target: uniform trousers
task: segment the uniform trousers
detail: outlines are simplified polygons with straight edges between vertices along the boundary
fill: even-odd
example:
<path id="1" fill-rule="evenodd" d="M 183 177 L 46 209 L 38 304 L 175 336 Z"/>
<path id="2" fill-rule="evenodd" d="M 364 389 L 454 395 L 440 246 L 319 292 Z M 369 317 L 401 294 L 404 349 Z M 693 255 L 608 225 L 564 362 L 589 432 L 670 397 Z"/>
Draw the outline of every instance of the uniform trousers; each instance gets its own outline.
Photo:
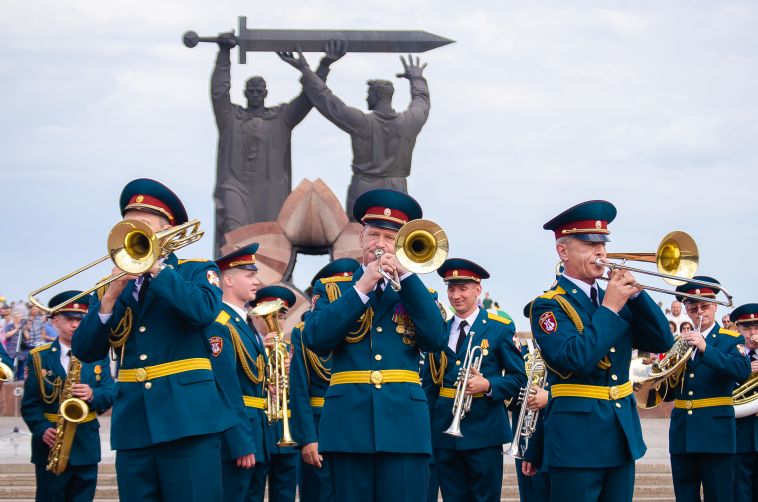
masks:
<path id="1" fill-rule="evenodd" d="M 406 453 L 378 453 L 372 454 L 350 453 L 328 453 L 329 462 L 336 502 L 426 502 L 429 474 L 429 455 Z"/>
<path id="2" fill-rule="evenodd" d="M 220 502 L 222 498 L 222 472 L 220 447 L 221 443 L 219 434 L 205 434 L 207 435 L 192 436 L 143 448 L 116 451 L 116 468 L 120 502 Z"/>
<path id="3" fill-rule="evenodd" d="M 236 467 L 236 460 L 222 462 L 222 472 L 223 500 L 226 502 L 236 502 L 244 499 L 249 491 L 252 484 L 253 476 L 253 469 L 247 469 Z M 259 464 L 256 461 L 256 468 Z"/>
<path id="4" fill-rule="evenodd" d="M 519 491 L 520 502 L 546 502 L 550 500 L 549 472 L 546 467 L 542 467 L 532 476 L 525 476 L 522 472 L 522 459 L 515 459 L 515 466 Z"/>
<path id="5" fill-rule="evenodd" d="M 321 462 L 321 469 L 304 463 L 301 455 L 300 460 L 300 502 L 334 502 L 334 493 L 328 459 L 325 456 Z"/>
<path id="6" fill-rule="evenodd" d="M 738 453 L 735 457 L 735 468 L 734 501 L 749 500 L 758 501 L 758 453 L 753 452 L 751 453 Z"/>
<path id="7" fill-rule="evenodd" d="M 499 502 L 501 497 L 503 473 L 503 455 L 502 444 L 478 449 L 462 450 L 435 449 L 435 460 L 442 497 L 446 501 Z"/>
<path id="8" fill-rule="evenodd" d="M 618 466 L 603 468 L 571 468 L 550 466 L 549 474 L 550 484 L 550 500 L 554 502 L 591 502 L 632 501 L 634 486 L 635 466 L 633 461 Z"/>
<path id="9" fill-rule="evenodd" d="M 701 484 L 705 501 L 721 501 L 730 500 L 734 492 L 734 474 L 735 454 L 699 453 L 689 454 L 671 454 L 672 474 L 676 499 L 685 501 L 700 500 Z"/>
<path id="10" fill-rule="evenodd" d="M 36 492 L 35 501 L 40 502 L 90 502 L 94 499 L 97 481 L 98 464 L 79 466 L 69 466 L 60 476 L 46 470 L 46 464 L 35 464 L 36 486 Z"/>
<path id="11" fill-rule="evenodd" d="M 268 502 L 294 502 L 298 480 L 298 472 L 299 454 L 293 453 L 289 454 L 271 454 L 268 463 L 257 465 L 253 471 L 253 478 L 246 502 L 263 502 L 266 482 L 268 477 Z"/>

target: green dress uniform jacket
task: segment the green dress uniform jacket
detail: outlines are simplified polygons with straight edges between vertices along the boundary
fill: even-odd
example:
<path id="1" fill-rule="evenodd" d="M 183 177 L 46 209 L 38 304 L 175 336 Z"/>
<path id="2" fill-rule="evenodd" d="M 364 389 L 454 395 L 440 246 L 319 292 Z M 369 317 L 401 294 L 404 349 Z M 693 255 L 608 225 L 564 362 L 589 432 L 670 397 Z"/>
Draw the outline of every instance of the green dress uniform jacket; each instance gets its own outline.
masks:
<path id="1" fill-rule="evenodd" d="M 527 384 L 523 360 L 513 341 L 515 330 L 512 321 L 480 310 L 457 354 L 447 346 L 441 354 L 432 354 L 433 360 L 424 367 L 424 387 L 433 393 L 427 397 L 436 402 L 431 418 L 432 428 L 432 442 L 435 449 L 466 450 L 501 445 L 511 441 L 512 436 L 504 401 L 518 398 L 519 390 Z M 442 433 L 450 426 L 453 417 L 452 412 L 456 379 L 464 362 L 469 339 L 473 332 L 472 347 L 484 347 L 480 372 L 492 384 L 491 396 L 481 396 L 473 398 L 471 408 L 461 422 L 462 439 Z M 442 392 L 439 385 L 428 386 L 428 380 L 438 380 L 442 376 Z M 449 334 L 453 318 L 445 324 Z M 444 370 L 444 375 L 434 374 Z"/>
<path id="2" fill-rule="evenodd" d="M 55 341 L 31 350 L 28 362 L 28 377 L 24 384 L 24 394 L 21 406 L 22 416 L 32 434 L 32 453 L 31 462 L 38 465 L 47 465 L 49 448 L 42 440 L 43 433 L 49 428 L 55 428 L 60 404 L 60 393 L 48 404 L 42 396 L 52 396 L 55 390 L 55 383 L 59 382 L 62 391 L 67 375 L 60 362 L 61 350 L 59 342 Z M 80 383 L 89 385 L 93 392 L 93 399 L 87 404 L 92 415 L 77 425 L 69 461 L 70 466 L 92 465 L 100 462 L 101 458 L 99 423 L 96 416 L 108 410 L 112 406 L 114 383 L 110 373 L 109 360 L 106 358 L 92 363 L 82 363 Z"/>
<path id="3" fill-rule="evenodd" d="M 293 438 L 301 447 L 318 441 L 318 429 L 324 398 L 329 388 L 329 379 L 331 372 L 331 356 L 321 357 L 306 347 L 302 338 L 303 322 L 292 329 L 291 342 L 293 346 L 293 356 L 290 368 L 290 384 L 291 392 L 290 397 L 292 408 L 292 420 L 291 425 Z"/>
<path id="4" fill-rule="evenodd" d="M 543 466 L 600 468 L 618 466 L 642 457 L 646 450 L 643 440 L 635 398 L 632 394 L 617 399 L 557 396 L 555 385 L 562 384 L 590 385 L 609 388 L 628 383 L 632 348 L 658 353 L 667 351 L 674 342 L 665 317 L 656 303 L 643 291 L 634 299 L 630 299 L 618 314 L 602 306 L 603 290 L 598 291 L 600 307 L 595 307 L 588 296 L 569 280 L 561 275 L 556 287 L 536 299 L 532 304 L 531 327 L 546 363 L 552 372 L 556 373 L 544 424 L 545 440 Z"/>
<path id="5" fill-rule="evenodd" d="M 321 279 L 314 287 L 315 307 L 305 323 L 302 341 L 317 354 L 325 356 L 332 352 L 332 383 L 336 375 L 349 371 L 373 371 L 402 370 L 404 375 L 414 373 L 418 379 L 419 350 L 438 352 L 444 349 L 448 337 L 437 305 L 419 277 L 412 274 L 401 281 L 402 291 L 396 292 L 388 285 L 379 299 L 376 292 L 371 292 L 365 305 L 353 286 L 364 274 L 360 268 L 353 277 Z M 326 392 L 319 432 L 319 449 L 326 452 L 369 453 L 383 452 L 431 454 L 431 436 L 427 400 L 421 385 L 409 382 L 385 383 L 380 384 L 358 383 L 332 384 Z M 385 373 L 373 373 L 382 378 Z"/>
<path id="6" fill-rule="evenodd" d="M 697 403 L 699 399 L 716 398 L 726 398 L 730 400 L 736 384 L 747 379 L 750 374 L 750 362 L 740 350 L 745 339 L 736 332 L 720 328 L 717 322 L 706 336 L 706 350 L 688 361 L 680 382 L 675 387 L 673 399 Z M 734 409 L 730 403 L 722 406 L 696 407 L 689 409 L 675 407 L 672 412 L 669 433 L 669 450 L 671 454 L 700 453 L 736 453 L 736 427 Z"/>
<path id="7" fill-rule="evenodd" d="M 222 433 L 222 460 L 229 461 L 253 453 L 257 462 L 266 462 L 268 457 L 264 436 L 264 425 L 266 418 L 262 407 L 253 407 L 251 397 L 259 403 L 263 403 L 263 387 L 265 380 L 266 354 L 258 338 L 251 330 L 246 321 L 228 305 L 222 302 L 222 307 L 213 324 L 205 329 L 211 347 L 213 371 L 221 386 L 221 390 L 233 408 L 237 421 L 235 426 Z"/>
<path id="8" fill-rule="evenodd" d="M 203 260 L 179 260 L 172 252 L 163 262 L 166 266 L 150 283 L 142 305 L 135 298 L 135 283 L 131 280 L 116 301 L 112 314 L 104 324 L 99 317 L 100 298 L 93 298 L 88 312 L 73 337 L 73 353 L 83 361 L 94 362 L 106 356 L 111 345 L 120 346 L 116 351 L 122 361 L 120 371 L 148 369 L 154 366 L 186 360 L 201 361 L 204 367 L 153 378 L 149 375 L 144 381 L 116 383 L 112 422 L 111 445 L 114 450 L 136 449 L 191 436 L 219 433 L 235 424 L 233 413 L 224 404 L 210 365 L 210 346 L 203 330 L 213 323 L 221 307 L 221 291 L 218 285 L 218 270 L 214 262 Z"/>

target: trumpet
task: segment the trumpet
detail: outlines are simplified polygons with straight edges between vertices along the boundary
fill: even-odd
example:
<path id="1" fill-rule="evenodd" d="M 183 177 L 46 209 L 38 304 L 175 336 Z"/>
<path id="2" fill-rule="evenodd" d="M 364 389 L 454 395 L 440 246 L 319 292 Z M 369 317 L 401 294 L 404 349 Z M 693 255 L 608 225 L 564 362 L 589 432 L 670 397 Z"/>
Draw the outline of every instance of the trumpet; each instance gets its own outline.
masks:
<path id="1" fill-rule="evenodd" d="M 0 362 L 0 386 L 3 382 L 12 381 L 14 378 L 14 372 L 12 368 L 4 363 Z"/>
<path id="2" fill-rule="evenodd" d="M 457 437 L 463 437 L 461 430 L 461 421 L 470 410 L 473 399 L 473 395 L 466 395 L 466 388 L 472 367 L 479 371 L 482 361 L 482 350 L 481 346 L 476 346 L 472 348 L 473 332 L 470 332 L 464 362 L 459 372 L 456 382 L 456 390 L 452 409 L 453 419 L 450 426 L 442 433 Z"/>
<path id="3" fill-rule="evenodd" d="M 645 409 L 651 409 L 660 405 L 665 398 L 672 381 L 676 382 L 681 375 L 693 351 L 693 347 L 683 340 L 680 336 L 660 361 L 656 361 L 651 364 L 646 364 L 641 357 L 634 358 L 630 364 L 629 376 L 635 395 L 638 407 Z M 703 316 L 699 316 L 698 333 L 702 328 Z"/>
<path id="4" fill-rule="evenodd" d="M 269 424 L 279 421 L 283 423 L 282 437 L 276 445 L 284 448 L 298 445 L 292 438 L 289 425 L 289 416 L 288 399 L 289 385 L 287 372 L 285 364 L 288 352 L 279 323 L 278 316 L 279 311 L 284 307 L 284 302 L 280 299 L 264 302 L 249 310 L 250 315 L 261 317 L 265 322 L 269 332 L 275 333 L 274 343 L 272 348 L 265 348 L 268 357 L 266 385 L 267 399 L 267 406 L 266 413 Z M 275 389 L 273 393 L 269 390 L 270 386 Z"/>
<path id="5" fill-rule="evenodd" d="M 522 459 L 528 447 L 529 440 L 536 430 L 540 410 L 529 409 L 527 402 L 535 389 L 544 389 L 547 382 L 547 369 L 539 348 L 533 340 L 527 340 L 529 351 L 525 358 L 525 363 L 527 371 L 527 386 L 521 389 L 519 395 L 520 412 L 512 441 L 505 453 L 513 457 Z"/>
<path id="6" fill-rule="evenodd" d="M 95 291 L 128 274 L 138 275 L 149 271 L 158 260 L 177 250 L 201 239 L 204 233 L 199 227 L 200 221 L 196 219 L 155 233 L 147 224 L 137 220 L 122 220 L 112 227 L 107 240 L 108 254 L 46 285 L 31 292 L 28 296 L 29 302 L 48 314 L 55 312 L 66 304 L 71 303 Z M 93 287 L 55 306 L 46 307 L 38 300 L 37 295 L 109 259 L 123 272 L 97 282 Z"/>
<path id="7" fill-rule="evenodd" d="M 699 259 L 697 246 L 693 238 L 683 231 L 673 231 L 666 235 L 660 243 L 655 253 L 608 253 L 606 260 L 600 259 L 595 260 L 596 265 L 606 267 L 612 270 L 627 270 L 631 272 L 659 277 L 671 285 L 677 286 L 689 282 L 701 286 L 718 288 L 726 297 L 725 301 L 694 294 L 677 292 L 669 289 L 640 284 L 635 285 L 646 290 L 688 298 L 693 300 L 719 304 L 728 307 L 733 307 L 732 297 L 723 286 L 706 281 L 692 279 L 697 270 Z M 658 272 L 627 266 L 625 261 L 634 261 L 656 263 Z M 621 259 L 621 263 L 610 262 L 608 259 Z M 602 280 L 610 280 L 603 276 Z"/>
<path id="8" fill-rule="evenodd" d="M 438 269 L 447 258 L 449 245 L 446 233 L 440 226 L 430 220 L 418 219 L 406 223 L 398 232 L 393 246 L 396 257 L 401 266 L 410 272 L 420 274 L 430 273 Z M 400 291 L 402 287 L 396 270 L 392 277 L 380 267 L 379 271 L 395 291 Z M 378 260 L 385 253 L 382 249 L 375 249 L 374 254 Z"/>

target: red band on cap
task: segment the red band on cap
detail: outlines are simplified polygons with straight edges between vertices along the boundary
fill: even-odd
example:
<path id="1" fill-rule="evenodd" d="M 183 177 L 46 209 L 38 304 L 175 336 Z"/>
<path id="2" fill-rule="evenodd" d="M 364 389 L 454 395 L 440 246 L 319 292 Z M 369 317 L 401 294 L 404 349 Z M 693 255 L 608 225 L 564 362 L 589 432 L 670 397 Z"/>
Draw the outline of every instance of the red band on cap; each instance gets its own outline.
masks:
<path id="1" fill-rule="evenodd" d="M 380 220 L 387 221 L 403 225 L 409 221 L 409 217 L 403 212 L 399 210 L 380 206 L 372 206 L 367 209 L 361 220 L 364 222 L 374 220 Z"/>
<path id="2" fill-rule="evenodd" d="M 758 322 L 758 313 L 748 313 L 742 315 L 737 318 L 735 322 L 737 323 L 750 322 Z"/>
<path id="3" fill-rule="evenodd" d="M 217 265 L 221 271 L 227 270 L 236 267 L 243 265 L 248 265 L 256 263 L 256 259 L 254 254 L 249 254 L 245 255 L 241 255 L 232 257 L 222 261 L 217 262 Z"/>
<path id="4" fill-rule="evenodd" d="M 256 300 L 256 304 L 260 304 L 265 302 L 281 300 L 286 308 L 290 308 L 290 306 L 286 299 L 274 297 L 265 297 L 258 300 Z"/>
<path id="5" fill-rule="evenodd" d="M 138 194 L 131 197 L 125 209 L 151 209 L 157 211 L 167 217 L 172 225 L 174 222 L 174 218 L 173 214 L 167 205 L 158 199 L 149 195 L 142 194 Z"/>
<path id="6" fill-rule="evenodd" d="M 71 303 L 67 304 L 57 310 L 56 312 L 76 312 L 87 313 L 88 309 L 88 305 L 84 303 L 76 302 Z"/>
<path id="7" fill-rule="evenodd" d="M 608 222 L 601 220 L 582 220 L 580 221 L 570 222 L 559 227 L 554 230 L 556 239 L 562 237 L 580 234 L 608 234 L 610 233 L 607 227 Z"/>
<path id="8" fill-rule="evenodd" d="M 705 287 L 700 287 L 702 288 L 694 288 L 685 292 L 685 293 L 694 295 L 705 296 L 716 296 L 716 292 L 713 289 Z"/>
<path id="9" fill-rule="evenodd" d="M 444 279 L 446 282 L 452 280 L 471 280 L 476 282 L 480 282 L 481 276 L 473 271 L 465 269 L 453 269 L 445 271 Z"/>

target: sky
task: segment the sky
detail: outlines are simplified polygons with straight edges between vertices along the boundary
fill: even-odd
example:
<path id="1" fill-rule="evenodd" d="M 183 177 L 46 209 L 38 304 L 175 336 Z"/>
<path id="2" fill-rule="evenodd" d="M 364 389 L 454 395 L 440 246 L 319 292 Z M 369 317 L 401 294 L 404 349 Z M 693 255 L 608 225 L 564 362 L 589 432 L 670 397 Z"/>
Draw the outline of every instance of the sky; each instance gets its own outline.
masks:
<path id="1" fill-rule="evenodd" d="M 758 301 L 751 285 L 755 282 L 758 136 L 758 3 L 725 1 L 555 2 L 484 1 L 464 3 L 446 0 L 356 2 L 343 0 L 215 2 L 188 0 L 110 2 L 1 0 L 0 5 L 0 159 L 2 238 L 0 293 L 11 300 L 105 253 L 107 232 L 120 217 L 116 200 L 124 184 L 137 176 L 157 178 L 179 193 L 191 217 L 200 218 L 208 235 L 179 254 L 185 257 L 211 257 L 216 140 L 208 87 L 216 47 L 206 43 L 190 50 L 181 44 L 181 35 L 190 28 L 205 36 L 236 28 L 238 15 L 247 15 L 249 28 L 326 29 L 420 29 L 452 39 L 457 43 L 421 54 L 431 93 L 431 114 L 415 145 L 409 189 L 428 217 L 447 229 L 452 256 L 473 259 L 493 274 L 483 287 L 525 328 L 521 307 L 551 284 L 557 259 L 552 234 L 541 225 L 563 210 L 586 199 L 607 199 L 618 207 L 608 251 L 651 252 L 670 230 L 684 230 L 696 238 L 701 254 L 700 273 L 718 278 L 733 293 L 736 304 Z M 293 180 L 322 178 L 342 202 L 350 180 L 350 138 L 313 110 L 292 135 Z M 346 103 L 365 109 L 366 79 L 395 79 L 395 108 L 404 109 L 409 102 L 408 82 L 394 77 L 402 68 L 397 54 L 350 54 L 333 65 L 328 84 Z M 287 101 L 299 93 L 298 72 L 269 53 L 252 53 L 246 65 L 232 65 L 232 100 L 243 105 L 243 81 L 251 75 L 263 75 L 269 84 L 268 106 Z M 295 274 L 295 284 L 303 288 L 327 257 L 300 257 Z M 109 272 L 107 266 L 68 283 L 69 288 L 80 289 Z M 438 275 L 424 276 L 429 287 L 442 288 Z M 307 58 L 314 67 L 320 55 L 309 53 Z M 650 277 L 646 282 L 660 287 L 664 282 Z M 672 296 L 655 296 L 668 304 Z"/>

